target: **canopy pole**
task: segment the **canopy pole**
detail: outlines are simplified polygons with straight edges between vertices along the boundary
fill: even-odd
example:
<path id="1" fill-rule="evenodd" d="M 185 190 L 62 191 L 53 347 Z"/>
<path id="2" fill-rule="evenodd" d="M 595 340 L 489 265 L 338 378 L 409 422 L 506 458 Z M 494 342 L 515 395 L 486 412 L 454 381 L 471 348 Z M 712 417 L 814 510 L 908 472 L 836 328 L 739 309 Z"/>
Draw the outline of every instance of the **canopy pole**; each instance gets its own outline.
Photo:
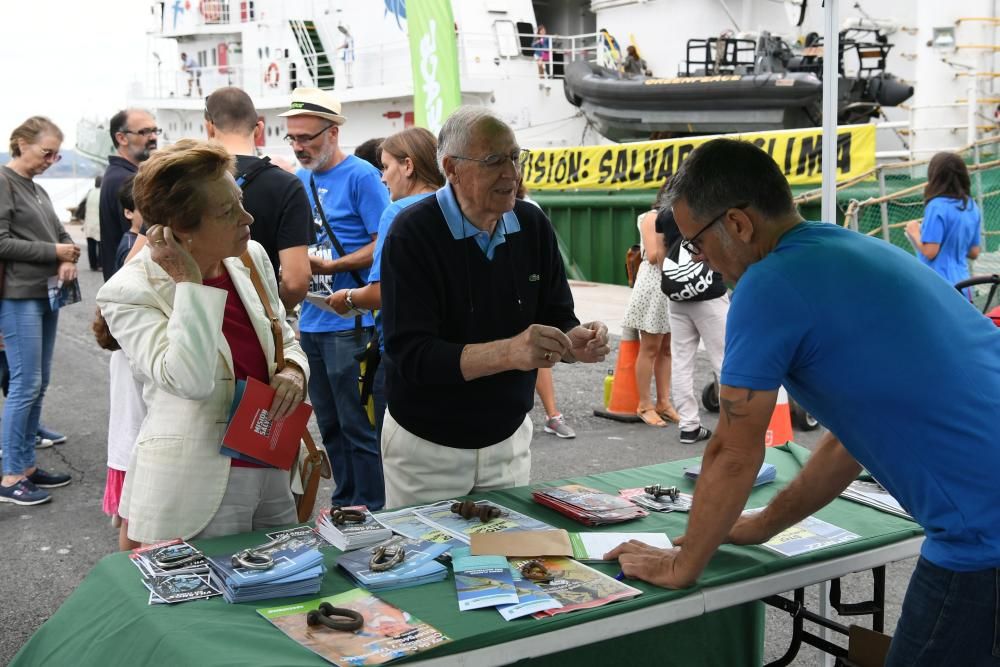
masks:
<path id="1" fill-rule="evenodd" d="M 821 209 L 823 222 L 836 223 L 836 190 L 837 132 L 839 37 L 837 29 L 838 0 L 824 0 L 824 23 L 823 42 L 824 46 L 822 115 L 823 121 L 822 166 L 822 202 Z"/>

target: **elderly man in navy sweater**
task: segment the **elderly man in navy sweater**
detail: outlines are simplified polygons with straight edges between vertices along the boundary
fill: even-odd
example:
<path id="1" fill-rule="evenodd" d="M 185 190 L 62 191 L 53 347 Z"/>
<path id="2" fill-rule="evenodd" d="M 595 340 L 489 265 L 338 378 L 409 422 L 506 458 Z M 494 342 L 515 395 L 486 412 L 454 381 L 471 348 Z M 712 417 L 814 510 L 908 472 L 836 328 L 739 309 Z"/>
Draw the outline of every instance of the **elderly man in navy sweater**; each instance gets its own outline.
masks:
<path id="1" fill-rule="evenodd" d="M 598 362 L 609 353 L 607 326 L 597 321 L 580 325 L 573 312 L 573 303 L 553 228 L 539 208 L 515 199 L 522 155 L 510 126 L 480 107 L 462 107 L 447 119 L 439 135 L 438 160 L 448 183 L 434 195 L 403 210 L 397 217 L 384 245 L 382 283 L 388 401 L 381 441 L 386 485 L 386 508 L 419 503 L 529 483 L 532 424 L 527 415 L 532 406 L 536 370 L 564 362 Z"/>

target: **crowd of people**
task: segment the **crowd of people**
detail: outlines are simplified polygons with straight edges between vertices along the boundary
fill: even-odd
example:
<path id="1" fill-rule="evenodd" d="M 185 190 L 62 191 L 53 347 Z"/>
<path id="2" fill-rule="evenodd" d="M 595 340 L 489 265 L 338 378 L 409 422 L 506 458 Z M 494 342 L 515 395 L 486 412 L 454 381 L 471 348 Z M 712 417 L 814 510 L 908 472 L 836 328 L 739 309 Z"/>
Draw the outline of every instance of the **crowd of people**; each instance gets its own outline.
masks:
<path id="1" fill-rule="evenodd" d="M 301 167 L 292 175 L 256 154 L 263 123 L 245 91 L 222 87 L 205 100 L 206 139 L 185 139 L 161 148 L 153 115 L 126 108 L 110 119 L 114 148 L 99 193 L 101 268 L 107 281 L 98 293 L 97 339 L 112 354 L 106 511 L 120 521 L 120 546 L 233 534 L 294 523 L 296 514 L 287 472 L 219 452 L 237 383 L 252 378 L 272 386 L 271 418 L 282 419 L 309 397 L 334 475 L 333 505 L 395 508 L 529 483 L 535 384 L 549 414 L 545 430 L 561 435 L 543 372 L 561 363 L 602 362 L 611 349 L 605 324 L 578 321 L 555 234 L 543 211 L 521 191 L 522 150 L 512 128 L 484 107 L 460 107 L 447 118 L 438 136 L 414 127 L 380 140 L 374 164 L 341 149 L 342 105 L 329 91 L 298 87 L 291 97 L 285 138 Z M 927 535 L 886 664 L 982 664 L 997 651 L 1000 510 L 992 474 L 1000 459 L 991 423 L 1000 409 L 1000 334 L 950 283 L 967 275 L 955 267 L 978 254 L 980 210 L 971 199 L 966 166 L 956 156 L 938 155 L 930 163 L 924 222 L 907 230 L 925 266 L 897 248 L 834 225 L 802 220 L 780 167 L 752 143 L 717 138 L 691 152 L 638 223 L 645 259 L 626 318 L 643 332 L 639 416 L 657 428 L 676 420 L 682 444 L 708 440 L 686 533 L 667 551 L 630 541 L 606 555 L 620 561 L 624 575 L 673 588 L 691 587 L 722 542 L 756 545 L 833 500 L 866 467 L 923 526 Z M 50 120 L 33 116 L 10 135 L 11 162 L 0 169 L 0 258 L 4 263 L 0 318 L 11 382 L 2 417 L 3 474 L 0 500 L 25 505 L 45 503 L 71 476 L 38 468 L 34 455 L 59 316 L 47 300 L 48 281 L 74 279 L 80 254 L 34 179 L 59 159 L 62 134 Z M 759 514 L 740 516 L 764 455 L 765 433 L 781 386 L 829 429 L 799 475 Z M 720 382 L 721 417 L 714 433 L 700 424 L 692 382 L 695 353 L 702 342 Z M 373 410 L 358 395 L 360 359 L 372 374 Z M 851 344 L 857 326 L 869 332 L 865 346 Z"/>

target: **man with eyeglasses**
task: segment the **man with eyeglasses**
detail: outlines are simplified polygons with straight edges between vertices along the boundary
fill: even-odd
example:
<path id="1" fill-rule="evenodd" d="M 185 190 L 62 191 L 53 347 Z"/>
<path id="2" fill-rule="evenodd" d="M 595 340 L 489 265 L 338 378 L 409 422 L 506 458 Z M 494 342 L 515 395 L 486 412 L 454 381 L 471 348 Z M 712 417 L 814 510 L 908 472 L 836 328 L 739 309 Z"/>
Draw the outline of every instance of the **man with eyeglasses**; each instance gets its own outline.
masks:
<path id="1" fill-rule="evenodd" d="M 377 169 L 360 158 L 344 153 L 339 144 L 340 130 L 345 121 L 339 101 L 328 91 L 304 87 L 293 90 L 291 108 L 280 115 L 287 119 L 287 140 L 303 168 L 297 172 L 307 191 L 316 221 L 318 245 L 309 251 L 313 278 L 308 291 L 322 298 L 338 290 L 366 286 L 380 218 L 390 199 Z M 320 431 L 331 461 L 336 487 L 331 500 L 335 506 L 366 505 L 373 510 L 381 509 L 385 501 L 381 455 L 374 428 L 361 404 L 358 385 L 359 358 L 372 338 L 375 326 L 370 313 L 347 318 L 307 302 L 303 304 L 299 322 L 302 347 L 307 353 L 312 370 L 308 389 Z"/>
<path id="2" fill-rule="evenodd" d="M 148 159 L 152 151 L 156 149 L 161 131 L 156 125 L 154 117 L 147 111 L 140 109 L 126 109 L 116 113 L 109 121 L 109 132 L 116 152 L 108 157 L 108 166 L 103 177 L 100 193 L 100 204 L 101 256 L 105 258 L 115 258 L 120 239 L 131 228 L 131 221 L 126 218 L 118 197 L 122 184 L 137 172 L 139 164 Z M 103 276 L 106 282 L 116 271 L 115 263 L 109 260 L 101 263 Z"/>
<path id="3" fill-rule="evenodd" d="M 387 507 L 430 502 L 477 492 L 528 484 L 530 472 L 531 419 L 536 371 L 563 362 L 603 360 L 609 350 L 607 327 L 598 322 L 578 324 L 554 230 L 540 208 L 516 199 L 523 155 L 509 126 L 483 107 L 458 108 L 445 122 L 439 134 L 438 161 L 448 183 L 435 194 L 401 211 L 386 238 L 382 259 L 382 288 L 388 398 L 382 434 Z"/>
<path id="4" fill-rule="evenodd" d="M 1000 500 L 996 480 L 1000 454 L 995 422 L 1000 410 L 1000 331 L 951 286 L 900 248 L 833 224 L 804 221 L 797 213 L 786 178 L 769 155 L 751 143 L 717 138 L 692 151 L 671 180 L 669 194 L 679 230 L 695 253 L 736 286 L 729 313 L 721 378 L 721 414 L 717 429 L 707 445 L 685 536 L 674 541 L 679 548 L 662 550 L 631 542 L 607 554 L 619 558 L 624 574 L 674 589 L 693 585 L 721 543 L 760 544 L 833 501 L 865 467 L 925 529 L 924 540 L 885 665 L 991 665 L 1000 663 L 1000 598 Z M 758 514 L 740 516 L 764 456 L 765 435 L 780 385 L 828 429 L 799 475 Z"/>

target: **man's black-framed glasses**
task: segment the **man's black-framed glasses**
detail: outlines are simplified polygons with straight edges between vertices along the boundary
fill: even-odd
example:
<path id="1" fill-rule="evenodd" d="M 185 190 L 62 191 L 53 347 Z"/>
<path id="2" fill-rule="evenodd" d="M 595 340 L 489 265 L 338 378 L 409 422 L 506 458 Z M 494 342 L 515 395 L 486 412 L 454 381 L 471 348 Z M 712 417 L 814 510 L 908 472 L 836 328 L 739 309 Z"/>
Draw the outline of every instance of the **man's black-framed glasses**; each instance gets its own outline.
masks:
<path id="1" fill-rule="evenodd" d="M 162 134 L 163 130 L 162 128 L 155 127 L 151 128 L 145 128 L 135 131 L 127 129 L 122 130 L 122 133 L 127 134 L 135 134 L 140 136 L 144 138 L 148 137 L 152 135 L 158 136 Z"/>
<path id="2" fill-rule="evenodd" d="M 298 135 L 294 136 L 286 134 L 282 139 L 289 145 L 296 143 L 303 145 L 313 141 L 336 124 L 332 122 L 314 134 L 310 135 Z"/>
<path id="3" fill-rule="evenodd" d="M 726 207 L 723 211 L 706 224 L 693 236 L 689 239 L 682 240 L 681 245 L 691 256 L 703 254 L 697 240 L 698 238 L 714 224 L 723 218 L 728 211 L 733 208 L 740 209 L 746 208 L 749 204 L 744 203 L 740 205 Z"/>
<path id="4" fill-rule="evenodd" d="M 508 161 L 512 162 L 516 168 L 521 169 L 530 157 L 530 150 L 521 148 L 513 150 L 508 154 L 492 154 L 488 155 L 484 158 L 478 158 L 456 155 L 450 156 L 456 159 L 477 162 L 489 169 L 495 169 L 501 167 Z"/>

